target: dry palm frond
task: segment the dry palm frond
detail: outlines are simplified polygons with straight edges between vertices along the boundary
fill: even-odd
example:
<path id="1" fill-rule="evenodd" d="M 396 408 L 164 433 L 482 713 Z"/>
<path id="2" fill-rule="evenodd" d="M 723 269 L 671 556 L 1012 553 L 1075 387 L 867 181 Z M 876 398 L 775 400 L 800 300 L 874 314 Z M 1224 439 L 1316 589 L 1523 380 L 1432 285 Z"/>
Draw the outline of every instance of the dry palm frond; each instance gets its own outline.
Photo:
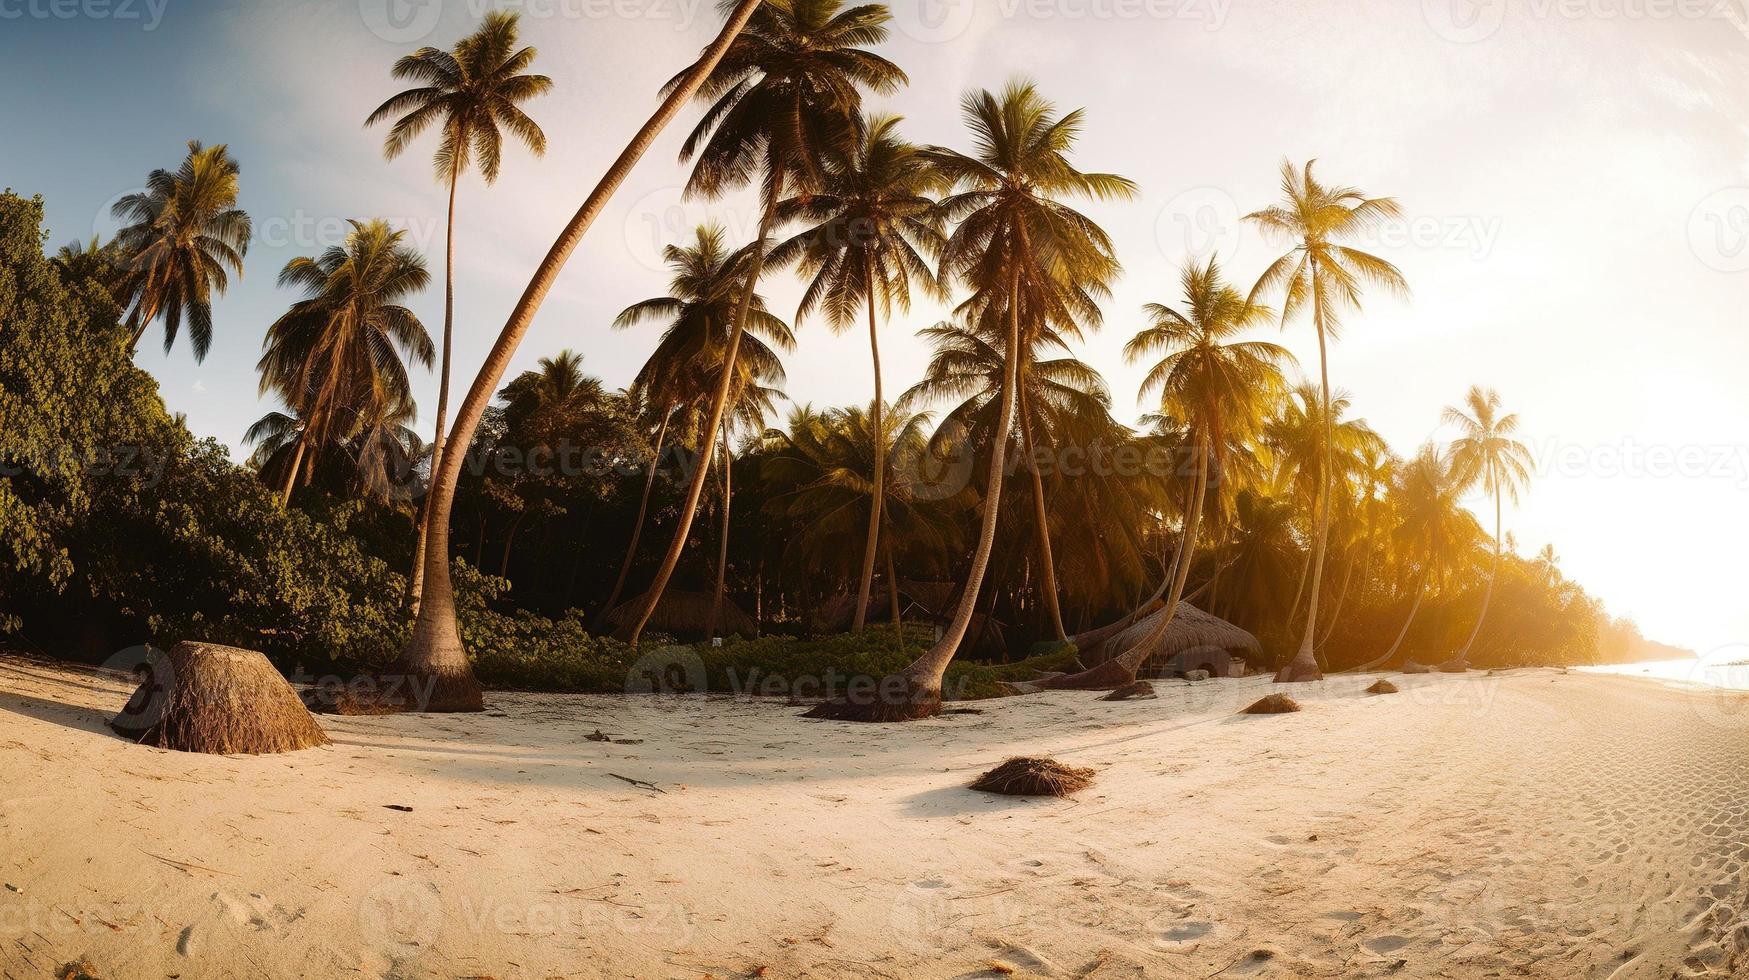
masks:
<path id="1" fill-rule="evenodd" d="M 154 669 L 154 676 L 141 686 L 149 701 L 156 700 L 156 719 L 138 740 L 143 744 L 180 751 L 219 754 L 270 754 L 326 745 L 330 742 L 292 688 L 262 653 L 210 644 L 184 642 L 177 645 Z"/>
<path id="2" fill-rule="evenodd" d="M 1048 758 L 1014 757 L 982 775 L 971 785 L 971 789 L 1005 795 L 1065 797 L 1090 786 L 1095 773 L 1093 769 L 1069 767 Z"/>
<path id="3" fill-rule="evenodd" d="M 1399 692 L 1399 688 L 1387 679 L 1380 679 L 1366 689 L 1366 693 L 1373 694 L 1393 694 Z"/>
<path id="4" fill-rule="evenodd" d="M 1252 704 L 1244 710 L 1242 714 L 1280 714 L 1301 711 L 1300 705 L 1290 697 L 1280 694 L 1271 694 Z"/>
<path id="5" fill-rule="evenodd" d="M 1152 685 L 1145 681 L 1137 681 L 1118 688 L 1100 699 L 1106 701 L 1122 701 L 1136 699 L 1152 699 L 1158 697 Z"/>

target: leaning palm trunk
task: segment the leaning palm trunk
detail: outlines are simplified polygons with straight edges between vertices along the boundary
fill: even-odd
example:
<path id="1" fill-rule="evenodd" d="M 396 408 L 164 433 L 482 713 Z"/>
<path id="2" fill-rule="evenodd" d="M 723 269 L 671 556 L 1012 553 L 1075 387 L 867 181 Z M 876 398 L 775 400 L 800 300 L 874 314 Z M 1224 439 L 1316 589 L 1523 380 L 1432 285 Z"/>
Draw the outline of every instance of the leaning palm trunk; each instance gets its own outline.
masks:
<path id="1" fill-rule="evenodd" d="M 1056 638 L 1059 642 L 1068 642 L 1059 606 L 1053 555 L 1043 483 L 1033 442 L 1029 413 L 1023 409 L 1020 420 L 1027 466 L 1030 471 L 1034 509 L 1040 555 L 1041 589 Z"/>
<path id="2" fill-rule="evenodd" d="M 1313 302 L 1319 349 L 1321 395 L 1325 429 L 1321 455 L 1320 493 L 1317 501 L 1311 575 L 1306 625 L 1296 657 L 1274 677 L 1277 683 L 1321 680 L 1323 675 L 1315 656 L 1315 636 L 1329 529 L 1333 476 L 1332 442 L 1334 437 L 1322 284 L 1313 258 Z"/>
<path id="3" fill-rule="evenodd" d="M 627 637 L 630 645 L 637 645 L 682 557 L 703 493 L 718 429 L 723 423 L 735 374 L 739 350 L 763 267 L 784 184 L 783 172 L 779 169 L 772 174 L 756 243 L 751 256 L 747 277 L 721 364 L 722 376 L 714 396 L 710 413 L 701 431 L 701 445 L 698 452 L 699 466 L 692 476 L 673 539 Z"/>
<path id="4" fill-rule="evenodd" d="M 297 438 L 295 450 L 281 492 L 281 501 L 282 507 L 288 507 L 306 451 L 306 441 L 304 432 L 300 432 Z"/>
<path id="5" fill-rule="evenodd" d="M 447 211 L 445 273 L 445 311 L 443 335 L 440 357 L 440 383 L 432 448 L 431 472 L 436 473 L 444 452 L 450 391 L 454 312 L 455 238 L 455 212 L 459 173 L 452 167 Z M 423 585 L 424 559 L 428 538 L 429 501 L 429 496 L 419 511 L 415 554 L 408 589 L 409 609 L 416 617 Z M 465 131 L 457 131 L 458 143 L 466 137 Z"/>
<path id="6" fill-rule="evenodd" d="M 870 517 L 866 537 L 863 564 L 853 623 L 853 632 L 863 632 L 870 598 L 884 501 L 885 470 L 887 465 L 886 440 L 883 426 L 884 412 L 882 378 L 872 264 L 865 262 L 865 291 L 867 295 L 870 343 L 874 391 L 871 422 L 874 439 L 874 459 Z M 896 584 L 888 581 L 896 605 L 897 599 Z"/>
<path id="7" fill-rule="evenodd" d="M 1349 594 L 1354 577 L 1355 565 L 1351 557 L 1344 572 L 1342 584 L 1337 594 L 1337 600 L 1331 611 L 1328 622 L 1317 642 L 1317 649 L 1324 650 L 1337 625 Z M 1323 663 L 1328 666 L 1328 657 L 1325 657 Z"/>
<path id="8" fill-rule="evenodd" d="M 606 617 L 616 605 L 625 587 L 636 557 L 654 485 L 658 475 L 669 419 L 665 414 L 658 432 L 655 448 L 632 535 L 622 566 L 611 593 L 591 627 L 593 632 L 599 633 L 604 628 Z"/>
<path id="9" fill-rule="evenodd" d="M 1144 638 L 1107 663 L 1080 673 L 1046 680 L 1038 686 L 1048 689 L 1069 689 L 1090 690 L 1113 689 L 1135 681 L 1137 673 L 1155 651 L 1170 625 L 1181 602 L 1194 554 L 1194 543 L 1199 532 L 1204 498 L 1207 492 L 1208 460 L 1206 451 L 1198 447 L 1198 471 L 1184 529 L 1184 542 L 1170 580 L 1170 591 L 1166 606 L 1155 625 Z"/>
<path id="10" fill-rule="evenodd" d="M 1442 670 L 1447 669 L 1468 668 L 1468 656 L 1480 632 L 1488 614 L 1502 556 L 1502 510 L 1501 493 L 1496 490 L 1496 528 L 1494 554 L 1490 576 L 1485 590 L 1483 603 L 1475 625 L 1465 644 L 1452 660 L 1441 666 Z"/>
<path id="11" fill-rule="evenodd" d="M 1007 447 L 1014 425 L 1018 383 L 1019 313 L 1018 309 L 1020 266 L 1015 263 L 1011 275 L 1008 296 L 1008 346 L 997 423 L 994 430 L 979 539 L 953 619 L 933 647 L 899 674 L 880 679 L 873 692 L 848 691 L 845 698 L 824 702 L 807 713 L 808 717 L 871 722 L 897 722 L 932 717 L 940 713 L 943 681 L 947 667 L 967 634 L 993 549 L 999 514 Z"/>
<path id="12" fill-rule="evenodd" d="M 718 36 L 622 152 L 561 233 L 541 263 L 489 353 L 461 405 L 448 441 L 451 446 L 468 446 L 510 362 L 548 292 L 591 224 L 664 128 L 695 94 L 762 1 L 740 0 Z M 436 711 L 481 711 L 482 694 L 460 639 L 449 567 L 449 522 L 464 453 L 446 453 L 432 481 L 421 606 L 409 644 L 384 676 L 399 686 L 403 703 Z"/>
<path id="13" fill-rule="evenodd" d="M 1395 656 L 1405 640 L 1421 606 L 1426 593 L 1426 578 L 1424 575 L 1417 587 L 1415 600 L 1407 618 L 1391 647 L 1382 655 L 1374 660 L 1351 669 L 1349 673 L 1357 673 L 1371 670 L 1386 663 Z"/>

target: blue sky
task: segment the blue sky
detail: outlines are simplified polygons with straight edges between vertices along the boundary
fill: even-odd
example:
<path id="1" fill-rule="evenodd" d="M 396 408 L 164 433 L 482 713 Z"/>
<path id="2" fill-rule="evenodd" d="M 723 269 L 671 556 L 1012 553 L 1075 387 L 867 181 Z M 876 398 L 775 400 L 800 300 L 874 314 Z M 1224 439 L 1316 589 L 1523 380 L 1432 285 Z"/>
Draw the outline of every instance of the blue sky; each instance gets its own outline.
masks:
<path id="1" fill-rule="evenodd" d="M 1380 232 L 1372 246 L 1402 267 L 1416 292 L 1408 303 L 1380 297 L 1348 320 L 1331 368 L 1358 408 L 1404 454 L 1441 432 L 1438 414 L 1475 382 L 1500 388 L 1543 460 L 1538 482 L 1507 520 L 1523 552 L 1554 542 L 1567 571 L 1658 637 L 1710 651 L 1749 641 L 1743 556 L 1749 553 L 1749 390 L 1740 379 L 1749 349 L 1742 313 L 1749 288 L 1749 45 L 1734 7 L 1666 0 L 1372 0 L 1343 5 L 1287 0 L 928 0 L 902 6 L 887 54 L 911 74 L 911 86 L 886 103 L 916 141 L 963 144 L 956 103 L 961 91 L 1029 73 L 1058 104 L 1089 110 L 1080 162 L 1138 180 L 1139 202 L 1085 208 L 1114 234 L 1126 271 L 1106 309 L 1106 327 L 1079 352 L 1107 374 L 1120 413 L 1133 416 L 1139 371 L 1120 357 L 1144 301 L 1175 301 L 1180 265 L 1217 248 L 1232 277 L 1247 285 L 1276 251 L 1236 218 L 1275 199 L 1278 160 L 1317 157 L 1324 177 L 1399 198 L 1409 220 Z M 216 307 L 212 355 L 197 367 L 184 340 L 166 357 L 150 333 L 140 358 L 196 432 L 233 445 L 261 413 L 254 368 L 265 328 L 293 298 L 273 285 L 281 265 L 337 241 L 346 218 L 382 216 L 407 229 L 441 268 L 443 191 L 431 177 L 428 145 L 389 165 L 362 119 L 395 89 L 387 66 L 421 43 L 450 44 L 492 6 L 518 10 L 556 91 L 530 107 L 552 141 L 546 159 L 511 152 L 497 187 L 465 182 L 460 203 L 457 376 L 465 385 L 552 237 L 654 102 L 652 93 L 715 31 L 714 5 L 693 0 L 258 0 L 0 0 L 0 72 L 12 84 L 0 110 L 0 185 L 44 196 L 54 243 L 114 230 L 106 208 L 156 167 L 174 167 L 188 139 L 228 143 L 243 166 L 242 203 L 257 223 L 244 277 Z M 749 238 L 754 222 L 750 201 L 682 201 L 678 126 L 659 143 L 575 255 L 512 368 L 570 346 L 613 385 L 626 382 L 651 347 L 652 334 L 607 329 L 617 310 L 664 289 L 658 247 L 708 217 Z M 792 399 L 829 405 L 867 397 L 870 378 L 863 338 L 807 323 L 789 367 Z M 919 376 L 928 353 L 911 335 L 941 312 L 920 308 L 887 326 L 887 376 L 900 386 Z M 1281 335 L 1308 365 L 1316 362 L 1304 323 Z M 779 310 L 792 308 L 797 288 L 784 276 L 766 288 Z M 440 288 L 415 304 L 433 331 L 442 324 Z M 421 405 L 434 405 L 435 381 L 423 377 Z"/>

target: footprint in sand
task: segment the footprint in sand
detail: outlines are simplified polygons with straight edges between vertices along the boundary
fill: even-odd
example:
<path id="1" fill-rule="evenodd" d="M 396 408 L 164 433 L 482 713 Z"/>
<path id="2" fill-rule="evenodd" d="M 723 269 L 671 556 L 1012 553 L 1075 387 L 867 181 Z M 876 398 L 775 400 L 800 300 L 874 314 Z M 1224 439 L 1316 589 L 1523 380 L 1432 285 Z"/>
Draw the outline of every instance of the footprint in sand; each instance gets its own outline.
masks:
<path id="1" fill-rule="evenodd" d="M 1165 930 L 1160 937 L 1163 942 L 1174 943 L 1185 943 L 1199 939 L 1207 935 L 1212 930 L 1212 924 L 1205 922 L 1184 922 Z"/>
<path id="2" fill-rule="evenodd" d="M 1395 935 L 1388 935 L 1367 940 L 1361 944 L 1371 952 L 1382 955 L 1394 952 L 1410 944 L 1409 938 Z"/>

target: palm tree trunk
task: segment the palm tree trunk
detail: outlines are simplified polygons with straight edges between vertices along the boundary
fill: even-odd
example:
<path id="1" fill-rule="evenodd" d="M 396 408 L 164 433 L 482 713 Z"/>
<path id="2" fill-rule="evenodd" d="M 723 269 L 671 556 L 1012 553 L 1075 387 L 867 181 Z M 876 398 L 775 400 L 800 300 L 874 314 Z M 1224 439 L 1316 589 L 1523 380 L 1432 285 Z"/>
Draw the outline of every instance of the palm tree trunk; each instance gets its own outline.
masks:
<path id="1" fill-rule="evenodd" d="M 655 445 L 655 452 L 651 462 L 632 535 L 625 558 L 615 584 L 606 602 L 597 616 L 591 628 L 593 632 L 600 633 L 605 624 L 606 617 L 618 601 L 626 584 L 635 560 L 654 485 L 657 478 L 671 412 L 665 412 Z"/>
<path id="2" fill-rule="evenodd" d="M 725 593 L 726 583 L 726 566 L 728 557 L 731 522 L 732 492 L 732 468 L 733 458 L 727 419 L 724 419 L 722 437 L 722 489 L 723 497 L 722 520 L 714 597 L 707 621 L 706 633 L 708 637 L 715 637 Z"/>
<path id="3" fill-rule="evenodd" d="M 701 432 L 701 444 L 698 455 L 701 463 L 691 479 L 673 539 L 627 638 L 631 645 L 636 645 L 653 614 L 682 556 L 703 492 L 718 428 L 722 425 L 734 380 L 739 347 L 761 274 L 784 183 L 782 169 L 776 169 L 771 175 L 757 240 L 752 254 L 748 272 L 722 362 L 722 376 L 713 400 L 711 411 Z"/>
<path id="4" fill-rule="evenodd" d="M 843 699 L 825 702 L 807 713 L 811 717 L 873 722 L 896 722 L 936 716 L 940 712 L 942 683 L 947 669 L 970 627 L 982 583 L 990 562 L 999 515 L 1007 446 L 1014 426 L 1020 334 L 1019 293 L 1020 265 L 1011 257 L 1012 272 L 1008 292 L 1008 346 L 999 409 L 993 437 L 979 538 L 954 616 L 939 641 L 897 676 L 881 679 L 872 695 L 855 696 L 855 692 Z"/>
<path id="5" fill-rule="evenodd" d="M 1078 647 L 1078 658 L 1081 663 L 1097 666 L 1112 658 L 1101 656 L 1103 648 L 1107 642 L 1145 616 L 1155 603 L 1161 602 L 1169 590 L 1176 571 L 1184 559 L 1188 538 L 1181 532 L 1169 563 L 1163 565 L 1160 583 L 1151 595 L 1136 606 L 1120 620 L 1102 627 L 1080 633 L 1069 639 Z"/>
<path id="6" fill-rule="evenodd" d="M 1328 622 L 1321 637 L 1318 641 L 1318 647 L 1323 648 L 1328 642 L 1338 622 L 1346 601 L 1354 575 L 1355 565 L 1351 559 L 1345 571 L 1342 585 L 1339 591 L 1337 601 L 1331 612 Z M 1361 577 L 1363 589 L 1367 575 L 1363 573 Z M 1365 559 L 1365 563 L 1370 563 L 1370 554 Z M 1328 664 L 1327 656 L 1324 663 Z"/>
<path id="7" fill-rule="evenodd" d="M 657 137 L 696 93 L 758 7 L 762 0 L 740 0 L 714 41 L 633 138 L 563 230 L 533 276 L 463 400 L 448 441 L 450 445 L 468 446 L 518 347 L 550 289 L 587 230 Z M 482 694 L 460 639 L 449 569 L 448 525 L 464 454 L 448 452 L 434 478 L 430 497 L 424 579 L 420 612 L 408 645 L 384 677 L 401 680 L 403 689 L 391 694 L 406 703 L 437 711 L 482 711 Z"/>
<path id="8" fill-rule="evenodd" d="M 281 501 L 282 507 L 288 507 L 305 454 L 306 447 L 305 432 L 300 431 L 296 441 L 295 451 L 281 491 Z"/>
<path id="9" fill-rule="evenodd" d="M 1288 616 L 1290 622 L 1297 616 L 1305 593 L 1305 589 L 1310 577 L 1310 570 L 1313 553 L 1312 543 L 1308 541 L 1308 546 L 1304 555 L 1297 583 L 1295 595 Z M 1314 507 L 1318 506 L 1314 501 Z"/>
<path id="10" fill-rule="evenodd" d="M 1145 637 L 1115 658 L 1093 669 L 1076 674 L 1049 680 L 1039 686 L 1051 689 L 1102 689 L 1115 688 L 1134 681 L 1139 670 L 1154 652 L 1170 625 L 1180 604 L 1193 560 L 1196 536 L 1199 532 L 1204 499 L 1207 493 L 1208 471 L 1208 455 L 1205 447 L 1199 444 L 1197 473 L 1184 530 L 1184 544 L 1173 571 L 1167 603 L 1156 624 Z"/>
<path id="11" fill-rule="evenodd" d="M 1323 676 L 1315 656 L 1315 636 L 1328 537 L 1333 478 L 1333 426 L 1323 296 L 1316 258 L 1312 262 L 1314 316 L 1319 348 L 1321 394 L 1325 429 L 1321 455 L 1320 495 L 1317 504 L 1309 597 L 1306 625 L 1298 651 L 1293 661 L 1278 672 L 1275 679 L 1277 683 L 1321 680 Z"/>
<path id="12" fill-rule="evenodd" d="M 454 312 L 455 213 L 459 172 L 451 168 L 446 227 L 445 287 L 445 315 L 440 359 L 439 390 L 432 450 L 432 472 L 436 473 L 444 452 L 447 415 L 450 389 Z M 421 507 L 418 519 L 416 547 L 407 596 L 408 608 L 416 617 L 422 592 L 430 497 L 428 493 Z M 465 138 L 465 128 L 458 126 L 457 142 Z"/>
<path id="13" fill-rule="evenodd" d="M 1453 659 L 1443 666 L 1455 669 L 1461 666 L 1467 667 L 1469 653 L 1479 635 L 1488 614 L 1502 556 L 1503 539 L 1502 516 L 1502 492 L 1496 488 L 1496 529 L 1493 561 L 1489 580 L 1485 590 L 1483 603 L 1475 625 L 1465 644 Z"/>
<path id="14" fill-rule="evenodd" d="M 1415 600 L 1407 618 L 1391 647 L 1382 655 L 1374 660 L 1356 667 L 1347 672 L 1356 673 L 1368 671 L 1388 662 L 1397 653 L 1407 636 L 1421 606 L 1426 593 L 1427 576 L 1423 575 L 1417 587 Z"/>
<path id="15" fill-rule="evenodd" d="M 873 370 L 874 393 L 871 414 L 871 422 L 874 439 L 873 487 L 861 576 L 852 629 L 856 633 L 863 632 L 869 603 L 884 502 L 885 471 L 887 463 L 883 423 L 884 413 L 882 378 L 872 264 L 865 261 L 865 290 L 868 305 L 869 337 Z"/>
<path id="16" fill-rule="evenodd" d="M 497 577 L 508 578 L 508 566 L 510 559 L 514 540 L 520 528 L 528 513 L 526 506 L 523 510 L 519 511 L 508 531 L 501 557 L 500 568 Z"/>
<path id="17" fill-rule="evenodd" d="M 1019 414 L 1027 466 L 1030 473 L 1040 556 L 1041 589 L 1045 600 L 1045 605 L 1058 641 L 1067 643 L 1067 636 L 1063 626 L 1057 591 L 1057 585 L 1042 475 L 1035 456 L 1029 412 L 1024 402 L 1025 394 L 1021 393 L 1023 403 Z"/>

